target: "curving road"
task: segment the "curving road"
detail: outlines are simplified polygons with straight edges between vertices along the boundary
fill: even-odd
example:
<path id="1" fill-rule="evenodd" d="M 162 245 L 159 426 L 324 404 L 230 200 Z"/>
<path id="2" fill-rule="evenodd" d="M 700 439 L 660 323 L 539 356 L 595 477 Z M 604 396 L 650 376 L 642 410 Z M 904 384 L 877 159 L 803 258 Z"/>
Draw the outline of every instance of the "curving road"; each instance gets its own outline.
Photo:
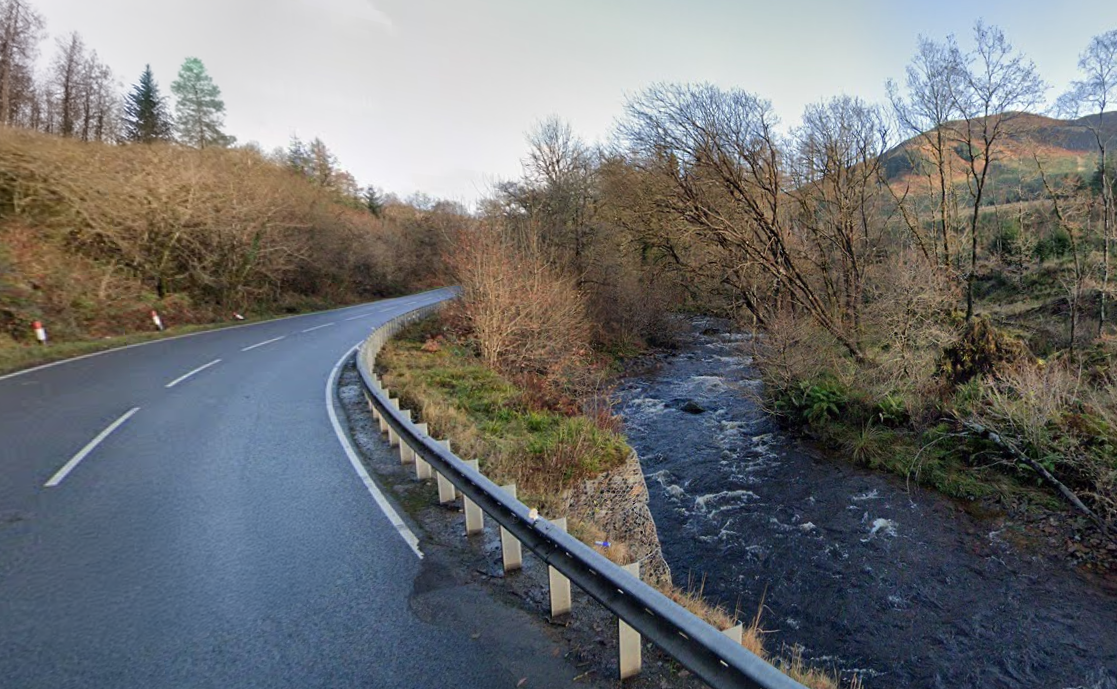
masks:
<path id="1" fill-rule="evenodd" d="M 478 657 L 466 634 L 431 626 L 416 618 L 407 604 L 421 561 L 374 501 L 334 433 L 327 382 L 341 360 L 372 328 L 395 315 L 450 296 L 446 290 L 416 296 L 156 342 L 0 378 L 0 687 L 398 687 L 509 686 L 507 673 L 494 660 Z"/>

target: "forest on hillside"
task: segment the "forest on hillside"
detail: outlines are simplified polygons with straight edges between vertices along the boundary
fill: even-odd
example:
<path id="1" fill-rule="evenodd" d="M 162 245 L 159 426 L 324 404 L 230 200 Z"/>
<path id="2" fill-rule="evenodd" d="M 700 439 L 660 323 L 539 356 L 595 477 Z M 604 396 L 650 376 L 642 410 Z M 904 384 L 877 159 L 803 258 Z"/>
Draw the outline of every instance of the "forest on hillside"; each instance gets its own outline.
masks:
<path id="1" fill-rule="evenodd" d="M 633 353 L 649 345 L 670 345 L 674 312 L 726 314 L 757 333 L 753 353 L 765 379 L 764 405 L 785 422 L 865 465 L 887 468 L 960 498 L 1065 502 L 1101 530 L 1117 525 L 1117 413 L 1112 263 L 1114 236 L 1113 98 L 1117 95 L 1117 30 L 1098 35 L 1083 49 L 1079 79 L 1045 111 L 1049 87 L 998 27 L 978 23 L 968 41 L 920 39 L 910 62 L 888 86 L 889 102 L 874 104 L 846 95 L 806 107 L 799 124 L 787 131 L 762 95 L 708 84 L 655 84 L 629 98 L 610 144 L 591 147 L 557 116 L 529 131 L 523 178 L 498 185 L 448 263 L 465 294 L 458 326 L 486 361 L 560 407 L 581 407 L 601 416 L 606 355 Z"/>
<path id="2" fill-rule="evenodd" d="M 40 60 L 47 37 L 45 23 L 29 0 L 0 0 L 0 351 L 33 346 L 33 322 L 47 323 L 52 342 L 81 341 L 153 329 L 149 312 L 156 309 L 169 325 L 231 320 L 234 314 L 262 315 L 320 308 L 401 293 L 441 283 L 441 254 L 466 211 L 459 204 L 418 197 L 405 202 L 357 182 L 320 137 L 305 142 L 294 135 L 286 147 L 266 152 L 254 143 L 240 145 L 224 128 L 225 103 L 201 59 L 187 56 L 166 97 L 149 65 L 127 90 L 77 31 L 57 37 L 49 60 Z"/>

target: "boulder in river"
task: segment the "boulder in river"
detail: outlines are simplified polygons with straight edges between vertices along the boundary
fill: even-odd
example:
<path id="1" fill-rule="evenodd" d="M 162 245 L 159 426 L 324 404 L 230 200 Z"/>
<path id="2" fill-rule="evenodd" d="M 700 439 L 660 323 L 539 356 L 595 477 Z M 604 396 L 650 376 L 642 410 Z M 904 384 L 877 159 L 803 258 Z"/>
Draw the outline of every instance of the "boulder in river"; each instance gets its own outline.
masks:
<path id="1" fill-rule="evenodd" d="M 672 400 L 667 406 L 678 409 L 687 413 L 694 414 L 700 414 L 708 411 L 693 399 L 678 398 Z"/>

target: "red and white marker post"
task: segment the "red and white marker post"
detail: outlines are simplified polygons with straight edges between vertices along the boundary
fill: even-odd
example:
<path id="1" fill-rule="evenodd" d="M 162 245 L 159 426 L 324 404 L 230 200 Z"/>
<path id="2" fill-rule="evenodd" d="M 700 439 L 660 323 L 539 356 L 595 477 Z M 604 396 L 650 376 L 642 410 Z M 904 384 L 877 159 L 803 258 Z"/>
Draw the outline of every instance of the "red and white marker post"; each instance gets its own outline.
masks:
<path id="1" fill-rule="evenodd" d="M 47 345 L 47 334 L 42 322 L 35 320 L 32 325 L 34 333 L 37 340 L 41 345 Z"/>
<path id="2" fill-rule="evenodd" d="M 157 311 L 153 310 L 150 313 L 153 322 L 159 331 L 163 331 L 164 327 L 163 323 Z"/>

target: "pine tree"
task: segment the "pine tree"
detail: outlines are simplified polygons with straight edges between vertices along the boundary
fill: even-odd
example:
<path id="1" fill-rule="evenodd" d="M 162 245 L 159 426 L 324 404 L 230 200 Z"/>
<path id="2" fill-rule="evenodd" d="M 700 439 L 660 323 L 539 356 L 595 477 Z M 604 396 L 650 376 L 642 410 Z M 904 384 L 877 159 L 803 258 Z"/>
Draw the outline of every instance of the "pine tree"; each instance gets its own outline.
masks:
<path id="1" fill-rule="evenodd" d="M 220 90 L 207 72 L 201 60 L 190 56 L 184 61 L 177 78 L 170 87 L 176 98 L 176 134 L 179 142 L 197 148 L 204 148 L 208 146 L 230 146 L 236 139 L 223 133 L 225 105 L 220 96 Z"/>
<path id="2" fill-rule="evenodd" d="M 372 215 L 379 218 L 383 211 L 384 200 L 376 188 L 370 185 L 364 191 L 362 198 L 365 206 Z"/>
<path id="3" fill-rule="evenodd" d="M 172 134 L 171 120 L 166 108 L 165 100 L 160 94 L 149 64 L 143 72 L 139 81 L 125 98 L 125 135 L 128 141 L 143 143 L 152 143 L 158 141 L 170 141 Z"/>

